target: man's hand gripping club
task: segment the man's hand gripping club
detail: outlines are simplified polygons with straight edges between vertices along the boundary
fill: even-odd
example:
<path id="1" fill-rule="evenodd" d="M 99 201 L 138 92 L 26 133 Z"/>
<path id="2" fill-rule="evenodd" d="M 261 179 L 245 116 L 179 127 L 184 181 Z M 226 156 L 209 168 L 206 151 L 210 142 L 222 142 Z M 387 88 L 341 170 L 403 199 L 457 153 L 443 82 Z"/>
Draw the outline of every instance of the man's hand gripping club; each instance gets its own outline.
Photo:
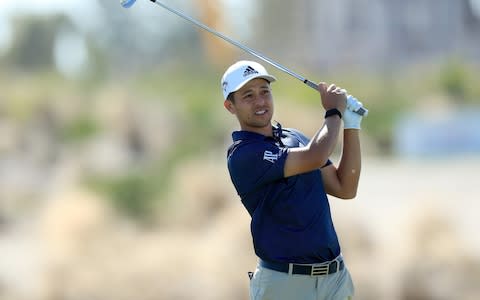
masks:
<path id="1" fill-rule="evenodd" d="M 321 100 L 323 108 L 327 111 L 331 109 L 338 109 L 342 113 L 346 110 L 346 90 L 339 87 L 333 84 L 331 84 L 327 87 L 326 83 L 321 82 L 318 86 L 319 91 L 321 96 Z"/>

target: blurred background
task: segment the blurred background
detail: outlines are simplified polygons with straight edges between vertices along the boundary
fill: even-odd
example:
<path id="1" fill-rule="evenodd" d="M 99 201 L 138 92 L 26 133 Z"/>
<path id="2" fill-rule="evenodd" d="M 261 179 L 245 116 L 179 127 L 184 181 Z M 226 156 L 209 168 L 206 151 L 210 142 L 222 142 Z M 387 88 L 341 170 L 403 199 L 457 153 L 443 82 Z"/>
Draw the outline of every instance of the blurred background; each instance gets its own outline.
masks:
<path id="1" fill-rule="evenodd" d="M 171 299 L 248 299 L 248 271 L 254 271 L 256 262 L 249 230 L 249 218 L 229 179 L 225 159 L 232 131 L 237 129 L 237 120 L 223 108 L 220 79 L 225 69 L 236 60 L 254 58 L 145 0 L 126 11 L 115 1 L 82 0 L 1 0 L 0 5 L 0 300 Z M 480 259 L 478 173 L 480 166 L 480 0 L 347 0 L 325 1 L 181 0 L 168 3 L 314 81 L 334 82 L 346 88 L 371 110 L 362 125 L 363 168 L 358 196 L 353 202 L 330 198 L 334 220 L 346 260 L 356 284 L 356 299 L 396 299 L 413 300 L 480 299 Z M 275 118 L 285 127 L 294 127 L 312 136 L 324 115 L 317 94 L 296 80 L 267 65 L 278 80 L 273 86 L 276 107 Z M 332 159 L 338 163 L 340 147 Z"/>

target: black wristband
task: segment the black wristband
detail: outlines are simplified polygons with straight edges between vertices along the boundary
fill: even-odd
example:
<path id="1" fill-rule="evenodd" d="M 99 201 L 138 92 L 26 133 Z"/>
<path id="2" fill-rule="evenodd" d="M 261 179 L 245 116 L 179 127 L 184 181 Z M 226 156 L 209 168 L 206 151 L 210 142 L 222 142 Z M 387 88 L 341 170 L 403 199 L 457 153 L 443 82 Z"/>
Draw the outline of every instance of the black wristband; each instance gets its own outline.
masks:
<path id="1" fill-rule="evenodd" d="M 342 114 L 341 113 L 338 109 L 334 108 L 332 109 L 327 110 L 325 114 L 325 118 L 327 118 L 331 116 L 337 115 L 341 118 L 340 119 L 342 118 Z"/>

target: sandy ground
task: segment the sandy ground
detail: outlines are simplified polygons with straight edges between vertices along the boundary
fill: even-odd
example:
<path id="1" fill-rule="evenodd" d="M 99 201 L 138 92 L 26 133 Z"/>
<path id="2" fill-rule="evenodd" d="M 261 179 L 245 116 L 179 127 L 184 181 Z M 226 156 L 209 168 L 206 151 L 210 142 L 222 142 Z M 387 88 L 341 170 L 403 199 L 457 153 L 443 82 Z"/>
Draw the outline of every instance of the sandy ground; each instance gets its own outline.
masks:
<path id="1" fill-rule="evenodd" d="M 429 296 L 418 296 L 412 299 L 462 299 L 460 287 L 454 287 L 453 277 L 469 278 L 475 282 L 480 281 L 478 270 L 458 273 L 450 265 L 460 262 L 473 260 L 478 269 L 480 240 L 476 232 L 480 226 L 478 194 L 476 190 L 480 177 L 477 172 L 480 160 L 472 158 L 465 159 L 425 160 L 365 160 L 362 172 L 361 185 L 356 200 L 349 202 L 331 201 L 337 229 L 343 242 L 343 250 L 350 263 L 350 269 L 357 282 L 365 285 L 357 284 L 358 295 L 365 299 L 372 299 L 367 296 L 369 285 L 379 293 L 372 298 L 379 299 L 408 299 L 402 294 L 409 284 L 409 273 L 417 271 L 423 278 L 417 282 L 429 286 Z M 431 273 L 445 274 L 447 278 L 437 281 Z M 442 283 L 448 291 L 442 291 L 438 296 L 436 291 L 442 290 Z M 464 295 L 465 299 L 477 299 L 472 295 Z M 480 295 L 478 288 L 473 294 Z"/>
<path id="2" fill-rule="evenodd" d="M 172 175 L 177 188 L 177 205 L 170 208 L 171 212 L 158 228 L 144 230 L 120 220 L 98 201 L 97 196 L 73 187 L 58 194 L 33 213 L 0 230 L 0 300 L 113 299 L 248 299 L 248 281 L 246 273 L 254 269 L 256 262 L 249 233 L 249 219 L 230 184 L 224 165 L 219 161 L 188 162 Z M 480 159 L 408 160 L 381 160 L 368 158 L 364 160 L 359 192 L 355 200 L 347 201 L 331 198 L 334 219 L 347 263 L 355 281 L 358 299 L 460 299 L 471 300 L 480 298 L 480 239 L 475 231 L 480 228 L 478 194 L 476 188 L 480 183 L 477 170 L 480 165 Z"/>

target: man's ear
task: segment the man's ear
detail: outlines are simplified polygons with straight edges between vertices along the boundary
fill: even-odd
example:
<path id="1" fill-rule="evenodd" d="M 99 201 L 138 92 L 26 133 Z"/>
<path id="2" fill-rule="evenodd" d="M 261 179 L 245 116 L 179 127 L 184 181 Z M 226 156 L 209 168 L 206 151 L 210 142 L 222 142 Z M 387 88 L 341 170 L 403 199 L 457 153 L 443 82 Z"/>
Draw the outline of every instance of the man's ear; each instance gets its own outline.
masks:
<path id="1" fill-rule="evenodd" d="M 235 114 L 235 108 L 233 104 L 230 100 L 225 100 L 224 102 L 224 106 L 231 114 Z"/>

